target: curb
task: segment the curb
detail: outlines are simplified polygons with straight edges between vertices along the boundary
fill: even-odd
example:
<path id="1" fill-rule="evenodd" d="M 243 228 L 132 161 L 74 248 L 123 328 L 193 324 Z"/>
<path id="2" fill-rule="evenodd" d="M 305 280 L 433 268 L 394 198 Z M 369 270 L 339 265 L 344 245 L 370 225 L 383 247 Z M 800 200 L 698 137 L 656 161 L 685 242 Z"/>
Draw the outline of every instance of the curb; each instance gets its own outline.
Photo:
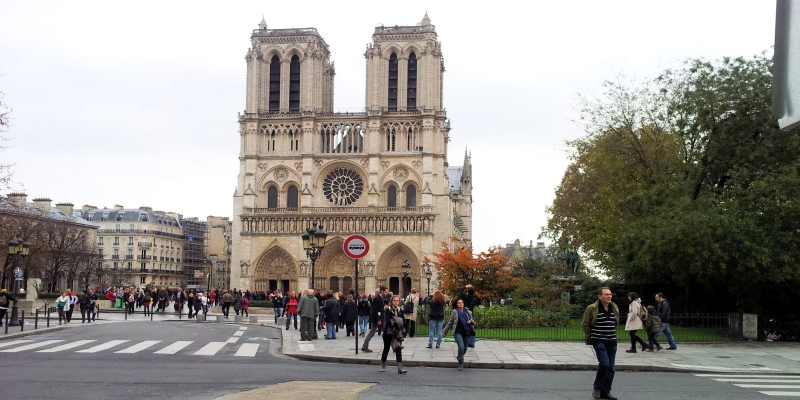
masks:
<path id="1" fill-rule="evenodd" d="M 58 327 L 43 328 L 27 331 L 5 334 L 2 336 L 0 336 L 0 341 L 13 339 L 40 334 L 61 331 L 69 328 L 65 326 L 56 326 Z"/>
<path id="2" fill-rule="evenodd" d="M 489 369 L 547 370 L 556 371 L 596 371 L 598 365 L 592 364 L 527 363 L 521 362 L 507 362 L 501 361 L 497 362 L 465 361 L 464 368 Z M 380 360 L 375 359 L 347 358 L 336 356 L 317 355 L 298 353 L 284 353 L 284 355 L 301 360 L 345 364 L 380 365 Z M 708 370 L 693 369 L 663 366 L 631 365 L 622 365 L 616 364 L 615 371 L 638 372 L 664 372 L 687 373 L 708 372 Z M 455 360 L 451 361 L 418 361 L 411 360 L 403 362 L 404 366 L 415 367 L 456 368 L 458 364 Z M 395 361 L 387 360 L 387 365 L 396 365 Z"/>

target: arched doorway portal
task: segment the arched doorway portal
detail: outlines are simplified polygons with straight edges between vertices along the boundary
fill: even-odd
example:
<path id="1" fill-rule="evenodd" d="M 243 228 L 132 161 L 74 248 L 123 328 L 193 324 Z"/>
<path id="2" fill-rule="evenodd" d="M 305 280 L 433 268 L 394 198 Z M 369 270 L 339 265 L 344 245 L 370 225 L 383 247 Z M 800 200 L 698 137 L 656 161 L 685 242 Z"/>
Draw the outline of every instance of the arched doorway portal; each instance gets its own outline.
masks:
<path id="1" fill-rule="evenodd" d="M 415 287 L 419 290 L 417 286 L 421 276 L 420 269 L 420 262 L 414 253 L 409 247 L 402 243 L 396 242 L 387 248 L 381 255 L 378 261 L 376 272 L 376 276 L 378 285 L 388 287 L 391 293 L 405 297 Z M 408 277 L 403 279 L 402 263 L 407 260 L 411 266 Z"/>
<path id="2" fill-rule="evenodd" d="M 355 289 L 354 284 L 355 269 L 354 264 L 354 260 L 345 255 L 343 249 L 343 240 L 340 236 L 327 240 L 325 247 L 316 263 L 315 270 L 315 281 L 314 288 L 324 294 L 329 290 L 336 292 L 348 293 L 350 289 Z M 359 276 L 359 291 L 364 293 L 366 289 L 364 276 Z"/>
<path id="3" fill-rule="evenodd" d="M 253 289 L 257 291 L 265 291 L 270 290 L 284 293 L 290 290 L 294 291 L 298 291 L 298 267 L 296 261 L 288 252 L 278 245 L 276 245 L 264 251 L 257 261 L 253 274 Z"/>

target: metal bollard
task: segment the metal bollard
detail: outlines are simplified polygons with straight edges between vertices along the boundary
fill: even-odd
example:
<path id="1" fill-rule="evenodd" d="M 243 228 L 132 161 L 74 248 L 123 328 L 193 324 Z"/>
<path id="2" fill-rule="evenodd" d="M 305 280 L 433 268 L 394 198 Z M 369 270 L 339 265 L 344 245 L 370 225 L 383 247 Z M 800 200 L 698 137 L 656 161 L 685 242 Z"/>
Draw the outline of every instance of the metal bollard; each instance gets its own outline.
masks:
<path id="1" fill-rule="evenodd" d="M 9 315 L 7 312 L 5 315 L 5 334 L 9 333 L 8 332 L 9 319 Z"/>
<path id="2" fill-rule="evenodd" d="M 124 316 L 125 314 L 124 320 L 127 321 L 128 314 L 127 307 L 126 308 L 124 312 Z"/>
<path id="3" fill-rule="evenodd" d="M 36 309 L 35 318 L 34 330 L 38 329 L 38 321 L 39 311 L 40 310 Z"/>
<path id="4" fill-rule="evenodd" d="M 45 308 L 46 316 L 46 327 L 50 328 L 50 311 L 48 307 Z"/>
<path id="5" fill-rule="evenodd" d="M 25 310 L 22 310 L 21 313 L 21 317 L 20 324 L 21 332 L 24 331 L 24 324 L 25 314 Z"/>

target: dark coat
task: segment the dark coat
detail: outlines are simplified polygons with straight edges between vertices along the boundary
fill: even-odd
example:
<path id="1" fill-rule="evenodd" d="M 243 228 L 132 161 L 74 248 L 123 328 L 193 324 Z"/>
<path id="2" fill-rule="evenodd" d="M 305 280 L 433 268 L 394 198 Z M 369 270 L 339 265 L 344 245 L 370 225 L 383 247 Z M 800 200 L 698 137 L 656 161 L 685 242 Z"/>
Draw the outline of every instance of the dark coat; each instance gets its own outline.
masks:
<path id="1" fill-rule="evenodd" d="M 442 302 L 442 303 L 435 302 L 431 299 L 426 299 L 424 302 L 430 306 L 429 315 L 429 320 L 438 321 L 444 321 L 444 311 L 446 303 Z"/>
<path id="2" fill-rule="evenodd" d="M 345 322 L 353 322 L 357 320 L 358 314 L 357 306 L 355 301 L 345 302 L 345 303 L 342 309 L 342 317 Z"/>
<path id="3" fill-rule="evenodd" d="M 391 321 L 394 317 L 394 313 L 390 311 L 390 306 L 386 305 L 382 311 L 382 326 L 384 327 L 383 334 L 385 336 L 387 335 L 392 336 L 394 335 L 394 331 L 392 327 Z M 398 307 L 397 312 L 400 320 L 404 322 L 402 327 L 399 327 L 405 331 L 405 316 L 401 307 Z"/>
<path id="4" fill-rule="evenodd" d="M 372 307 L 372 311 L 371 322 L 376 323 L 382 319 L 382 312 L 384 308 L 384 300 L 380 295 L 376 295 L 371 301 Z"/>
<path id="5" fill-rule="evenodd" d="M 321 310 L 325 313 L 326 322 L 335 324 L 338 323 L 340 310 L 339 306 L 339 302 L 334 298 L 330 296 L 325 302 Z"/>
<path id="6" fill-rule="evenodd" d="M 469 293 L 469 291 L 465 291 L 466 287 L 459 288 L 459 294 L 460 294 L 459 298 L 464 301 L 464 306 L 472 311 L 475 305 L 476 299 L 474 295 L 474 290 L 473 293 Z"/>
<path id="7" fill-rule="evenodd" d="M 371 304 L 368 298 L 367 299 L 363 299 L 359 300 L 358 305 L 358 315 L 361 316 L 370 316 L 371 314 Z"/>
<path id="8" fill-rule="evenodd" d="M 656 313 L 660 319 L 660 323 L 670 323 L 670 315 L 671 311 L 669 302 L 665 299 L 662 298 L 662 301 L 658 305 Z"/>

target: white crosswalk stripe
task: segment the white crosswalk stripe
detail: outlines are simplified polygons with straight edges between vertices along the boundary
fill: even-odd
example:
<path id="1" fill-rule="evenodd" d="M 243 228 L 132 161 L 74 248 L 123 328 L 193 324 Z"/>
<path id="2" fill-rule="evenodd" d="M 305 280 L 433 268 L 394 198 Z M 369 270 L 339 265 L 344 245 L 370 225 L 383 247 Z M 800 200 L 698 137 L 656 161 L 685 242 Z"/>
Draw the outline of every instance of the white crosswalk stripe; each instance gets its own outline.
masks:
<path id="1" fill-rule="evenodd" d="M 239 337 L 232 337 L 225 341 L 211 342 L 207 343 L 197 350 L 192 348 L 185 350 L 196 341 L 178 341 L 167 344 L 163 347 L 155 347 L 163 341 L 159 340 L 149 340 L 133 343 L 128 347 L 115 351 L 114 348 L 132 341 L 128 340 L 110 340 L 103 342 L 93 339 L 79 340 L 68 342 L 64 340 L 46 340 L 38 342 L 30 340 L 13 340 L 6 342 L 0 342 L 0 347 L 8 347 L 1 352 L 22 352 L 30 350 L 40 353 L 54 353 L 72 350 L 76 353 L 89 354 L 110 351 L 120 354 L 131 354 L 151 351 L 156 354 L 174 355 L 180 353 L 186 355 L 213 356 L 225 349 L 223 354 L 229 354 L 235 350 L 234 357 L 255 357 L 260 347 L 259 343 L 245 343 L 237 344 Z M 92 347 L 82 348 L 91 345 Z"/>
<path id="2" fill-rule="evenodd" d="M 46 353 L 54 352 L 58 352 L 75 348 L 90 343 L 95 342 L 95 340 L 80 340 L 75 342 L 69 343 L 63 345 L 48 349 L 42 350 L 37 351 L 40 352 L 48 352 Z"/>
<path id="3" fill-rule="evenodd" d="M 194 341 L 178 341 L 160 350 L 155 352 L 154 354 L 174 354 L 181 350 L 192 343 Z"/>
<path id="4" fill-rule="evenodd" d="M 2 352 L 18 352 L 47 346 L 52 344 L 57 343 L 63 342 L 63 340 L 48 340 L 46 341 L 28 344 L 23 346 L 11 349 L 2 350 Z"/>
<path id="5" fill-rule="evenodd" d="M 150 341 L 145 341 L 116 352 L 116 353 L 129 354 L 136 353 L 146 349 L 162 341 L 159 340 L 152 340 Z"/>
<path id="6" fill-rule="evenodd" d="M 708 378 L 715 381 L 729 383 L 739 387 L 757 390 L 759 393 L 770 396 L 800 397 L 800 375 L 783 375 L 761 374 L 740 375 L 732 374 L 694 374 L 699 377 Z"/>

